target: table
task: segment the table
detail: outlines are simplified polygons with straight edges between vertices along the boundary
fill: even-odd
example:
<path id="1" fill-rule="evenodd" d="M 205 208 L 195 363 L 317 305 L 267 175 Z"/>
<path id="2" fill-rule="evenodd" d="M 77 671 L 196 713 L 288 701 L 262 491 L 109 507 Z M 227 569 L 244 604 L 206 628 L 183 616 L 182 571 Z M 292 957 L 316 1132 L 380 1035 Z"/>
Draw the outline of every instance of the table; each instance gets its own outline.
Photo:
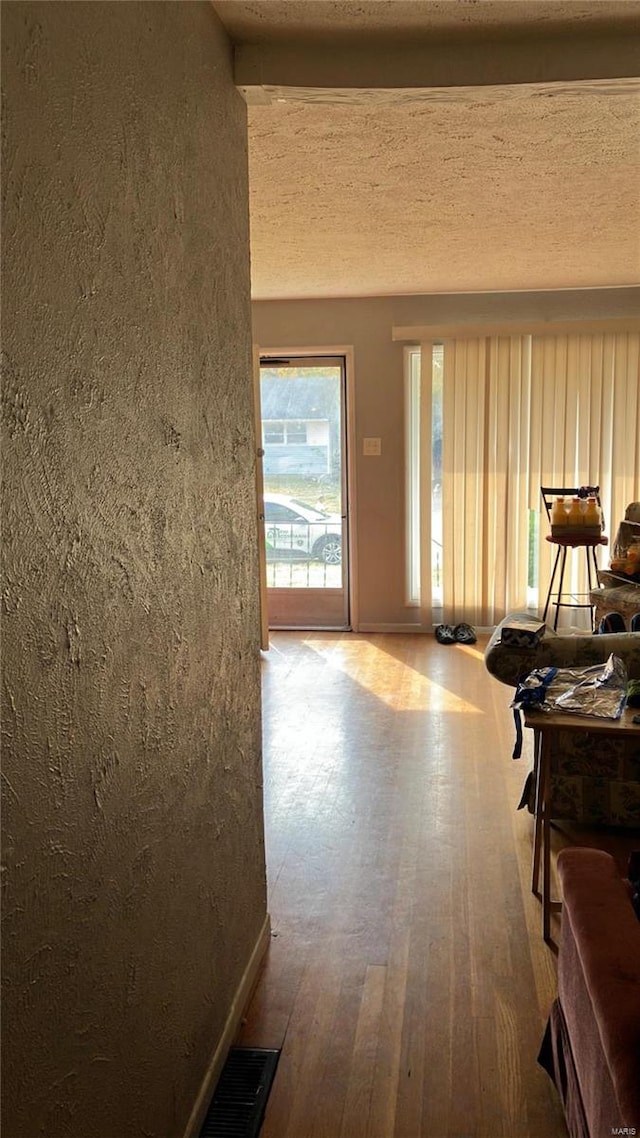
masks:
<path id="1" fill-rule="evenodd" d="M 524 710 L 524 725 L 534 730 L 534 767 L 536 778 L 534 812 L 534 839 L 532 869 L 532 892 L 542 900 L 543 939 L 548 943 L 550 939 L 550 912 L 561 910 L 561 902 L 552 900 L 550 894 L 550 820 L 549 801 L 551 756 L 553 752 L 554 733 L 560 730 L 576 731 L 605 738 L 612 736 L 640 734 L 640 726 L 632 722 L 634 714 L 638 714 L 637 709 L 625 708 L 620 719 L 616 720 L 531 709 Z M 539 887 L 541 857 L 542 861 L 542 888 L 541 893 Z"/>

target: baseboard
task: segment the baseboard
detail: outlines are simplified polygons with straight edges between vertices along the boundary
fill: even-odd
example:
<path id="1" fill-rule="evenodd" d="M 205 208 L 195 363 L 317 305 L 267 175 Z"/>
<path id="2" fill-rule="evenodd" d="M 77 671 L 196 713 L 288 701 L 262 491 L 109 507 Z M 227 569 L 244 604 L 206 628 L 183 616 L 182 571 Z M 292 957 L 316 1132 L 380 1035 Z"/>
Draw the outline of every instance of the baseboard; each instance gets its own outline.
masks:
<path id="1" fill-rule="evenodd" d="M 241 1021 L 256 984 L 261 965 L 270 942 L 270 918 L 267 914 L 249 961 L 236 991 L 223 1032 L 210 1062 L 184 1133 L 184 1138 L 198 1138 L 215 1087 L 229 1050 L 237 1036 Z"/>
<path id="2" fill-rule="evenodd" d="M 374 623 L 360 622 L 357 631 L 360 633 L 422 633 L 433 632 L 432 627 L 427 627 L 417 623 Z"/>
<path id="3" fill-rule="evenodd" d="M 425 625 L 414 623 L 409 624 L 395 623 L 361 623 L 357 630 L 360 633 L 392 633 L 434 635 L 435 624 Z M 487 634 L 493 632 L 495 626 L 474 626 L 476 633 L 483 634 Z"/>

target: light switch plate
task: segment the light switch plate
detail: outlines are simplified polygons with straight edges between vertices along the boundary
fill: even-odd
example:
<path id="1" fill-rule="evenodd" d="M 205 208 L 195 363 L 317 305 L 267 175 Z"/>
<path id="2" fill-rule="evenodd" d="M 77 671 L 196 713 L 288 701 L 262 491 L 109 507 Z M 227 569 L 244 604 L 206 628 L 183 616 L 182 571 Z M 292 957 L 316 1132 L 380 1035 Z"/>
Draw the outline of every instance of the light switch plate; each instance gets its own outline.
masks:
<path id="1" fill-rule="evenodd" d="M 367 456 L 377 456 L 381 455 L 381 437 L 369 437 L 363 439 L 363 454 Z"/>

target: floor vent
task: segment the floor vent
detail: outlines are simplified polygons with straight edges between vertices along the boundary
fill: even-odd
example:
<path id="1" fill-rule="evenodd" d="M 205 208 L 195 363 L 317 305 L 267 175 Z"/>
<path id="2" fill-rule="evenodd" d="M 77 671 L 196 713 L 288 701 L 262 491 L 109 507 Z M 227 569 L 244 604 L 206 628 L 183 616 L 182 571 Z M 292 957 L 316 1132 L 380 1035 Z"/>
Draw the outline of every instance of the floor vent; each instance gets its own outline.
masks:
<path id="1" fill-rule="evenodd" d="M 200 1138 L 257 1138 L 262 1124 L 268 1098 L 276 1071 L 280 1051 L 268 1049 L 231 1048 L 214 1093 L 213 1098 L 200 1133 Z"/>

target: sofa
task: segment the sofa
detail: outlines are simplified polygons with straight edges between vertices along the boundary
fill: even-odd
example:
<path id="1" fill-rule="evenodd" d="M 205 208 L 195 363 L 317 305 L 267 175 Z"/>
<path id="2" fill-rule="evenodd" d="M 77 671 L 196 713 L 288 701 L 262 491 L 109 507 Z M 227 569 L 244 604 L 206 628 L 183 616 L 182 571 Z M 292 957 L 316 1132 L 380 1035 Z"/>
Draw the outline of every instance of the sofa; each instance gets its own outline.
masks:
<path id="1" fill-rule="evenodd" d="M 622 879 L 613 858 L 601 850 L 565 848 L 558 856 L 558 871 L 564 897 L 558 963 L 558 996 L 552 1007 L 538 1060 L 554 1081 L 562 1101 L 570 1138 L 608 1138 L 612 1135 L 640 1135 L 640 923 L 632 906 L 630 885 Z"/>
<path id="2" fill-rule="evenodd" d="M 550 817 L 596 826 L 614 826 L 632 829 L 640 827 L 640 730 L 637 739 L 629 737 L 607 742 L 606 748 L 597 737 L 585 732 L 559 730 L 554 736 L 554 752 L 551 759 L 550 796 Z M 534 647 L 518 647 L 502 642 L 503 627 L 532 622 L 531 613 L 516 613 L 506 618 L 497 626 L 486 647 L 484 659 L 488 672 L 511 689 L 532 670 L 546 666 L 569 667 L 604 663 L 612 652 L 624 661 L 629 679 L 640 679 L 640 632 L 600 635 L 556 633 L 546 625 L 540 641 Z M 531 773 L 527 778 L 521 804 L 533 810 L 533 778 Z"/>
<path id="3" fill-rule="evenodd" d="M 520 680 L 533 669 L 548 666 L 566 667 L 577 666 L 588 666 L 606 661 L 612 652 L 624 660 L 630 678 L 640 678 L 640 632 L 630 632 L 610 634 L 572 634 L 564 632 L 555 632 L 549 626 L 545 626 L 543 635 L 533 647 L 520 647 L 502 642 L 502 631 L 505 626 L 524 625 L 530 624 L 535 618 L 528 611 L 508 615 L 495 629 L 486 647 L 484 659 L 488 671 L 504 684 L 515 688 Z"/>

